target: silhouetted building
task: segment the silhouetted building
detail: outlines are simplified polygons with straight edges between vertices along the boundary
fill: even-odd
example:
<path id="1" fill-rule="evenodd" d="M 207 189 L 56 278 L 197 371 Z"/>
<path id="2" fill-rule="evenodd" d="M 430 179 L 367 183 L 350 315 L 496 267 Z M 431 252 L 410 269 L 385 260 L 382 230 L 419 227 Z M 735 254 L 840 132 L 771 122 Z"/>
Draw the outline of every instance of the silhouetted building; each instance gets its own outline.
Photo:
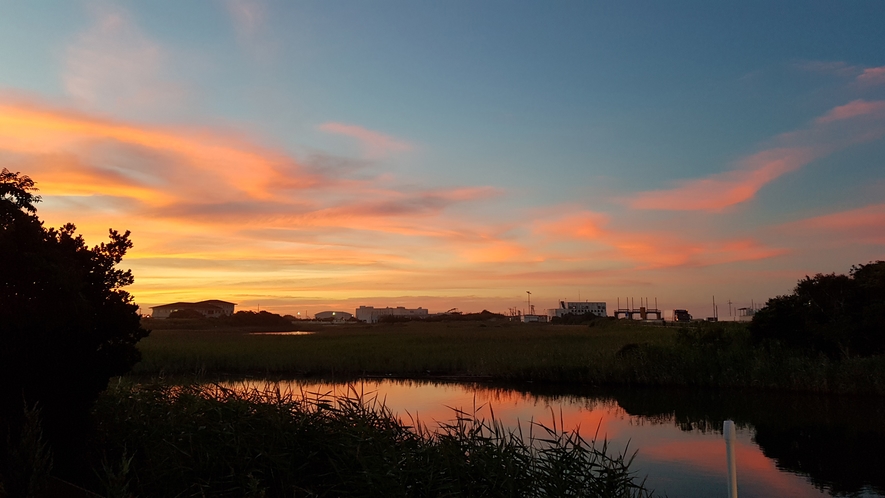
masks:
<path id="1" fill-rule="evenodd" d="M 353 314 L 347 312 L 339 311 L 324 311 L 315 314 L 314 317 L 317 320 L 322 321 L 326 321 L 341 322 L 349 320 L 353 318 Z"/>
<path id="2" fill-rule="evenodd" d="M 192 310 L 198 312 L 206 317 L 212 317 L 229 316 L 233 314 L 236 303 L 232 303 L 219 300 L 207 300 L 194 303 L 184 302 L 180 302 L 152 307 L 151 318 L 168 318 L 170 314 L 177 311 Z"/>

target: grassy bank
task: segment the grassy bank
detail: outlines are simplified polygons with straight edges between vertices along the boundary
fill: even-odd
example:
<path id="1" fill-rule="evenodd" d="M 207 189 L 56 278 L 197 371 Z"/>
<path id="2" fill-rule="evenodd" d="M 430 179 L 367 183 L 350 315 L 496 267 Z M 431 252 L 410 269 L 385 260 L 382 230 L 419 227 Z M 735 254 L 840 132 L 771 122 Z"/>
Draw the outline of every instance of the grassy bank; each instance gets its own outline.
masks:
<path id="1" fill-rule="evenodd" d="M 534 427 L 535 440 L 509 432 L 493 421 L 478 420 L 472 414 L 458 412 L 457 421 L 430 433 L 426 428 L 407 426 L 376 401 L 355 396 L 340 398 L 309 398 L 272 391 L 235 392 L 212 386 L 171 386 L 118 383 L 104 393 L 95 410 L 99 433 L 90 458 L 100 464 L 96 479 L 89 486 L 107 496 L 226 496 L 249 497 L 339 496 L 648 496 L 629 471 L 630 458 L 607 455 L 605 445 L 585 441 L 575 434 Z"/>
<path id="2" fill-rule="evenodd" d="M 675 327 L 654 327 L 622 322 L 600 322 L 594 326 L 499 323 L 417 323 L 320 327 L 314 335 L 290 336 L 256 336 L 236 331 L 203 331 L 157 330 L 139 344 L 144 356 L 133 372 L 137 375 L 188 375 L 335 376 L 342 377 L 379 376 L 423 377 L 432 376 L 453 376 L 502 380 L 609 385 L 679 386 L 779 389 L 808 392 L 885 394 L 885 357 L 833 361 L 776 348 L 751 346 L 745 326 L 738 324 L 705 325 L 682 331 Z"/>

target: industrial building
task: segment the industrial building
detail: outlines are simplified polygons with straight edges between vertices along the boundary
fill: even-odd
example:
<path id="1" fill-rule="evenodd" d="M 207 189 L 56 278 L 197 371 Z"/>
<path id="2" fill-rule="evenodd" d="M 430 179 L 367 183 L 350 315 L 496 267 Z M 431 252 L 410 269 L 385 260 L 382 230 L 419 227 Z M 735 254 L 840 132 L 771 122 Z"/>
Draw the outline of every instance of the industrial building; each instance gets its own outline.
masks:
<path id="1" fill-rule="evenodd" d="M 416 309 L 408 309 L 403 307 L 389 308 L 391 307 L 381 308 L 376 308 L 372 306 L 360 306 L 355 313 L 356 319 L 363 322 L 372 323 L 377 323 L 383 316 L 390 316 L 414 318 L 426 318 L 428 315 L 428 310 L 420 307 Z"/>
<path id="2" fill-rule="evenodd" d="M 180 302 L 152 307 L 152 312 L 151 317 L 163 319 L 168 318 L 170 314 L 176 311 L 191 310 L 196 311 L 206 317 L 212 317 L 229 316 L 233 314 L 236 304 L 219 300 L 207 300 L 194 303 L 186 302 Z"/>
<path id="3" fill-rule="evenodd" d="M 548 309 L 547 314 L 550 318 L 557 317 L 561 317 L 566 314 L 581 315 L 590 313 L 602 317 L 607 316 L 606 302 L 577 302 L 559 301 L 559 308 Z"/>

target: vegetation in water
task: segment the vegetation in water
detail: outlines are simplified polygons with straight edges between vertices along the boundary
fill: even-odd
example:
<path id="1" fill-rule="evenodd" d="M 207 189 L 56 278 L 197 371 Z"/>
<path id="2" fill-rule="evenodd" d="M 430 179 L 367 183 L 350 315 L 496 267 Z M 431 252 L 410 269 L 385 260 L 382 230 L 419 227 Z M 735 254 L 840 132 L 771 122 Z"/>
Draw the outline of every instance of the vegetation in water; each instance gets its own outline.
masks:
<path id="1" fill-rule="evenodd" d="M 350 396 L 332 398 L 318 394 L 280 392 L 275 388 L 232 391 L 216 385 L 138 385 L 122 382 L 103 395 L 95 410 L 100 438 L 93 446 L 92 462 L 104 462 L 91 486 L 107 496 L 260 496 L 264 497 L 317 496 L 649 496 L 629 469 L 632 458 L 622 455 L 609 455 L 605 442 L 584 441 L 578 434 L 534 424 L 525 428 L 527 434 L 508 431 L 494 420 L 485 420 L 474 413 L 454 412 L 454 420 L 433 431 L 417 422 L 404 423 L 374 398 L 353 391 Z"/>

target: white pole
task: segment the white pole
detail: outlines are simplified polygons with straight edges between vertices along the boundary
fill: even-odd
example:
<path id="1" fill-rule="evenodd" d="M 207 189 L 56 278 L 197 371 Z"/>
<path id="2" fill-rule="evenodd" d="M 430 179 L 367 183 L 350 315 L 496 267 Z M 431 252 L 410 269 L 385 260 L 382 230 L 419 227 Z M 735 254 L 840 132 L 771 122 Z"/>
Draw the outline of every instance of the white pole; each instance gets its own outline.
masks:
<path id="1" fill-rule="evenodd" d="M 734 422 L 731 420 L 725 420 L 723 427 L 723 433 L 725 441 L 727 461 L 727 472 L 728 498 L 738 498 L 737 490 L 736 469 L 736 465 L 734 451 L 734 444 L 736 436 Z"/>

